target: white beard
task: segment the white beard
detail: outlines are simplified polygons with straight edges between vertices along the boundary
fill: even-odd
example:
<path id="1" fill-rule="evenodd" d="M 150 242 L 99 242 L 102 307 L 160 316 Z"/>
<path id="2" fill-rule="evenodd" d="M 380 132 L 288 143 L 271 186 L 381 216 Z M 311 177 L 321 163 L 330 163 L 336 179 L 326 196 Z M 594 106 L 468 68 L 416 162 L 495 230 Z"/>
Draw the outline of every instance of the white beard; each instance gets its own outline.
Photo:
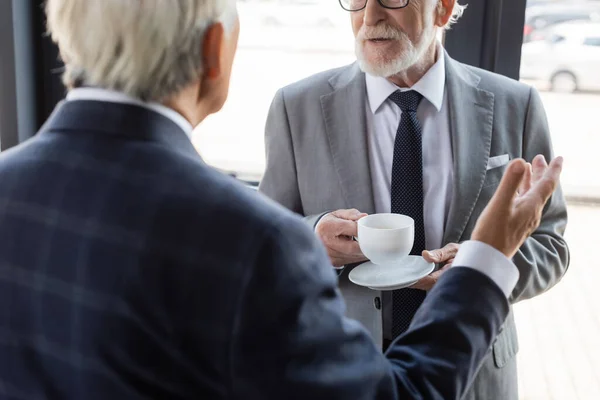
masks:
<path id="1" fill-rule="evenodd" d="M 425 28 L 424 32 L 416 45 L 412 43 L 406 34 L 396 30 L 394 39 L 405 43 L 403 54 L 395 59 L 387 60 L 385 56 L 380 55 L 379 62 L 373 63 L 366 59 L 364 48 L 365 36 L 362 28 L 355 42 L 355 51 L 359 66 L 363 72 L 375 76 L 387 78 L 398 74 L 407 70 L 418 62 L 423 56 L 436 36 L 436 29 L 432 26 Z M 385 31 L 389 32 L 389 28 L 395 30 L 389 26 Z"/>

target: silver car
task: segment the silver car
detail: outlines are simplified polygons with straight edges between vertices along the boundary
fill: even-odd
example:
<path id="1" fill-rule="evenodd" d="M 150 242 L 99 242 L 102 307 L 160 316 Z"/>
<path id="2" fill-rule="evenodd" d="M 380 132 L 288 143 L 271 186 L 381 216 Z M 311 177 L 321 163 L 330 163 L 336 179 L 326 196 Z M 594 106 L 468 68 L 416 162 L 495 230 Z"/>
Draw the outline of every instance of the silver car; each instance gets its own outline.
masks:
<path id="1" fill-rule="evenodd" d="M 526 80 L 539 81 L 547 84 L 553 91 L 570 93 L 577 91 L 600 90 L 600 23 L 584 22 L 569 22 L 553 26 L 544 31 L 541 39 L 523 44 L 522 51 L 521 78 Z"/>

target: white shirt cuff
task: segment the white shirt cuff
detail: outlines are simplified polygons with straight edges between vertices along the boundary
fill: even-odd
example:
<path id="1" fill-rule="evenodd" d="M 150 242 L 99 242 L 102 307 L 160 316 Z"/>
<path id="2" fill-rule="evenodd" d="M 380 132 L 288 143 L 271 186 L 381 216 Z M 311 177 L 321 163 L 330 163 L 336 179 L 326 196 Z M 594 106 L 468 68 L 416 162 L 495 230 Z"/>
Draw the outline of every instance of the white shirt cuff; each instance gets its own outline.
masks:
<path id="1" fill-rule="evenodd" d="M 470 268 L 478 271 L 489 277 L 493 281 L 495 282 L 508 298 L 512 292 L 516 285 L 519 277 L 519 271 L 512 261 L 508 259 L 505 255 L 491 246 L 482 242 L 474 241 L 468 241 L 461 244 L 460 249 L 453 262 L 453 266 Z"/>
<path id="2" fill-rule="evenodd" d="M 331 213 L 327 213 L 323 215 L 322 215 L 318 222 L 317 223 L 314 228 L 315 232 L 316 232 L 318 227 L 326 216 L 330 214 Z"/>

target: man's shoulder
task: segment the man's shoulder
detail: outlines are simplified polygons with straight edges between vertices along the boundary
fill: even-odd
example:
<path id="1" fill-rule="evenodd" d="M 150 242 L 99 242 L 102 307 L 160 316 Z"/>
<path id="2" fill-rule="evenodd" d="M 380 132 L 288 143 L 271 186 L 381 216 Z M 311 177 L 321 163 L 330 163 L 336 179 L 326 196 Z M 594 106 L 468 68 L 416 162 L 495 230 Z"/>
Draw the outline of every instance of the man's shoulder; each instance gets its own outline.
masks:
<path id="1" fill-rule="evenodd" d="M 246 234 L 267 234 L 270 238 L 274 232 L 281 231 L 282 227 L 294 235 L 298 234 L 298 230 L 304 231 L 299 235 L 311 230 L 303 222 L 301 218 L 251 187 L 246 186 L 236 179 L 223 174 L 206 165 L 197 168 L 195 172 L 191 173 L 179 184 L 184 187 L 179 193 L 174 194 L 175 202 L 184 199 L 185 207 L 190 214 L 190 221 L 195 218 L 198 222 L 207 221 L 232 227 L 231 238 L 251 238 Z"/>
<path id="2" fill-rule="evenodd" d="M 73 181 L 79 183 L 92 179 L 112 179 L 115 175 L 114 184 L 118 186 L 121 195 L 133 195 L 133 190 L 140 201 L 155 204 L 163 222 L 170 220 L 183 224 L 210 225 L 220 221 L 236 221 L 247 226 L 266 227 L 276 220 L 290 217 L 292 213 L 234 178 L 222 173 L 204 162 L 198 155 L 191 152 L 181 152 L 176 149 L 144 141 L 130 141 L 113 147 L 112 153 L 117 153 L 131 160 L 125 169 L 115 156 L 101 150 L 82 151 L 88 142 L 81 144 L 69 137 L 47 134 L 41 134 L 0 154 L 0 173 L 21 176 L 28 172 L 27 178 L 35 182 L 42 179 L 41 171 L 56 170 L 56 175 L 65 173 L 64 165 L 71 165 L 66 161 L 58 162 L 55 154 L 60 150 L 68 149 L 71 158 L 79 160 L 76 168 L 68 171 Z M 43 167 L 31 172 L 30 160 L 34 160 Z"/>
<path id="3" fill-rule="evenodd" d="M 353 64 L 331 69 L 317 73 L 290 84 L 279 90 L 283 93 L 286 99 L 296 99 L 300 97 L 304 98 L 309 97 L 320 96 L 329 93 L 333 90 L 332 84 L 335 84 L 338 80 L 343 79 L 347 76 L 351 75 L 356 67 L 354 63 Z"/>
<path id="4" fill-rule="evenodd" d="M 514 79 L 507 77 L 503 75 L 465 64 L 455 61 L 462 67 L 480 78 L 479 87 L 492 93 L 495 95 L 503 96 L 518 97 L 528 99 L 532 90 L 531 86 Z"/>

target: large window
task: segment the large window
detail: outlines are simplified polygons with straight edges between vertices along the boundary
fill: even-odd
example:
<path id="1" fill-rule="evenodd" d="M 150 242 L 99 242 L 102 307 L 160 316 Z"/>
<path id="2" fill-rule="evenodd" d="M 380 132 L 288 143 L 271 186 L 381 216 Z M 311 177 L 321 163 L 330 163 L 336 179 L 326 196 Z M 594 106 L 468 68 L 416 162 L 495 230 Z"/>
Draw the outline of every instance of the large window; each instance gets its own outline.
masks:
<path id="1" fill-rule="evenodd" d="M 238 3 L 241 25 L 239 46 L 234 67 L 229 98 L 222 112 L 207 119 L 195 133 L 194 143 L 208 162 L 224 170 L 233 171 L 251 179 L 258 179 L 262 174 L 265 164 L 263 135 L 266 118 L 271 101 L 277 89 L 317 72 L 351 63 L 354 59 L 354 43 L 350 23 L 349 14 L 341 9 L 337 1 L 315 0 L 249 0 Z"/>
<path id="2" fill-rule="evenodd" d="M 548 115 L 556 151 L 567 157 L 569 166 L 565 172 L 564 181 L 565 190 L 569 196 L 585 197 L 600 196 L 600 178 L 591 173 L 595 168 L 595 149 L 600 143 L 594 110 L 599 110 L 600 103 L 600 19 L 595 23 L 595 15 L 600 16 L 600 3 L 590 3 L 586 6 L 578 5 L 580 12 L 572 14 L 572 19 L 568 19 L 563 6 L 551 5 L 534 6 L 527 10 L 527 24 L 536 25 L 528 21 L 535 19 L 547 21 L 542 28 L 532 30 L 529 34 L 529 40 L 523 45 L 521 75 L 522 79 L 538 88 L 541 92 Z"/>
<path id="3" fill-rule="evenodd" d="M 587 267 L 600 264 L 593 254 L 597 246 L 593 238 L 598 236 L 593 227 L 600 222 L 600 180 L 596 150 L 600 145 L 600 131 L 596 116 L 600 108 L 600 2 L 555 1 L 529 6 L 526 12 L 525 29 L 525 42 L 522 48 L 521 76 L 523 81 L 535 86 L 539 90 L 546 109 L 556 153 L 565 156 L 566 161 L 562 184 L 569 201 L 569 222 L 567 238 L 572 254 L 571 267 L 563 281 L 547 294 L 517 305 L 517 324 L 520 335 L 520 390 L 522 399 L 600 399 L 600 347 L 595 342 L 600 332 L 600 294 L 593 283 L 600 277 L 599 272 Z"/>

